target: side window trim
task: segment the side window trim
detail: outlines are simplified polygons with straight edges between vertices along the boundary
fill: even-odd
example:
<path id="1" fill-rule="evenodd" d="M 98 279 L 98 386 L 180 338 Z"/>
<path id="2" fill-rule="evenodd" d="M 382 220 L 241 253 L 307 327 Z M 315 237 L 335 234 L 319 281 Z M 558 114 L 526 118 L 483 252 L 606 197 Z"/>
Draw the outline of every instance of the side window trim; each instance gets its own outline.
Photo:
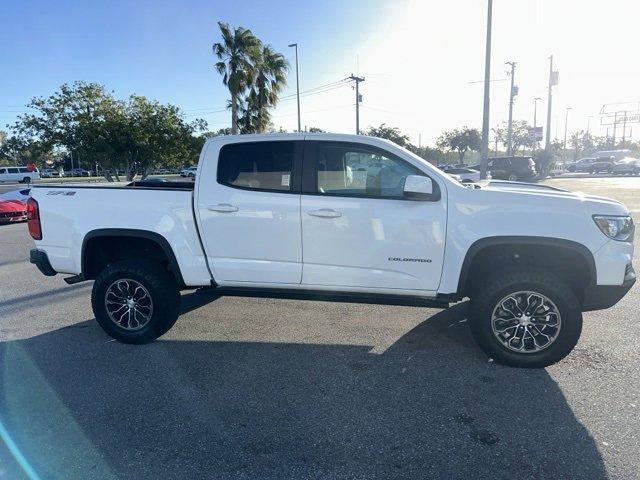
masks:
<path id="1" fill-rule="evenodd" d="M 306 140 L 305 146 L 302 187 L 301 194 L 306 195 L 328 197 L 377 199 L 415 202 L 415 200 L 394 196 L 384 196 L 362 195 L 350 193 L 322 193 L 317 191 L 317 168 L 318 148 L 322 145 L 334 145 L 339 147 L 348 148 L 350 147 L 392 157 L 415 168 L 417 172 L 416 175 L 428 176 L 432 180 L 435 190 L 434 201 L 440 198 L 440 188 L 437 182 L 431 177 L 417 167 L 394 154 L 378 147 L 352 142 L 310 140 Z"/>
<path id="2" fill-rule="evenodd" d="M 247 187 L 236 185 L 226 182 L 220 180 L 220 156 L 223 149 L 227 146 L 237 144 L 235 143 L 224 144 L 219 150 L 216 169 L 216 183 L 231 188 L 241 190 L 256 192 L 300 195 L 301 191 L 303 155 L 304 141 L 294 140 L 265 140 L 256 142 L 245 142 L 254 144 L 263 143 L 288 142 L 294 144 L 294 151 L 291 175 L 291 182 L 289 190 L 282 190 L 266 189 Z M 240 145 L 242 142 L 238 142 Z"/>

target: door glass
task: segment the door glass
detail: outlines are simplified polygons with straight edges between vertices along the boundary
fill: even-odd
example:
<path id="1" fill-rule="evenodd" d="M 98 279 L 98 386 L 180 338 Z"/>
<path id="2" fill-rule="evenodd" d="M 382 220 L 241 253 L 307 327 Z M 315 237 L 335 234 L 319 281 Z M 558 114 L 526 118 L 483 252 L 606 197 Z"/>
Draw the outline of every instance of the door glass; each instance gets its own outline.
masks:
<path id="1" fill-rule="evenodd" d="M 221 150 L 219 158 L 217 178 L 218 182 L 230 186 L 250 189 L 276 191 L 291 191 L 292 185 L 291 177 L 294 157 L 294 142 L 286 141 L 275 141 L 271 142 L 252 142 L 226 145 Z"/>
<path id="2" fill-rule="evenodd" d="M 9 168 L 8 171 L 8 173 L 19 173 L 19 172 L 18 168 Z"/>
<path id="3" fill-rule="evenodd" d="M 403 198 L 403 189 L 406 176 L 411 175 L 424 175 L 419 169 L 408 163 L 389 154 L 384 154 L 378 151 L 363 149 L 356 147 L 329 144 L 323 145 L 321 141 L 318 146 L 317 167 L 317 192 L 321 194 Z"/>

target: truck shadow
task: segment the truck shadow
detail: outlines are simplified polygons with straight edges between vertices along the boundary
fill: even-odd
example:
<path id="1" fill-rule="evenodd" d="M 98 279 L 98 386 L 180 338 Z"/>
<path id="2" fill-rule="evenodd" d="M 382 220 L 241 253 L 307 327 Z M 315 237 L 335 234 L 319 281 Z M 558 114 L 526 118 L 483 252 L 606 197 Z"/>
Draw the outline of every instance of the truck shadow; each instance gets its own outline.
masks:
<path id="1" fill-rule="evenodd" d="M 125 345 L 110 341 L 92 320 L 28 339 L 1 343 L 0 428 L 5 447 L 0 443 L 0 462 L 9 478 L 22 476 L 31 468 L 43 478 L 484 478 L 606 478 L 603 463 L 593 439 L 574 415 L 561 390 L 545 370 L 517 370 L 490 363 L 473 344 L 465 323 L 467 304 L 459 304 L 424 321 L 381 354 L 372 353 L 371 347 L 355 345 L 167 340 L 143 346 Z M 195 308 L 205 298 L 200 294 L 185 299 L 185 309 Z"/>

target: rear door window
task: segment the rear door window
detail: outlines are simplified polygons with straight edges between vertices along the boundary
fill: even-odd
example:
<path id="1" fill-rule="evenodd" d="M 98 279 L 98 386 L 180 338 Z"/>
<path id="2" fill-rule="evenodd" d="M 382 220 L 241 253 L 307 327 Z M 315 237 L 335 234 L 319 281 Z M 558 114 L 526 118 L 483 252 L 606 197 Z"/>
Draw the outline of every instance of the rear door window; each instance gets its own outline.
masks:
<path id="1" fill-rule="evenodd" d="M 17 168 L 8 168 L 8 173 L 13 174 L 11 173 L 15 174 L 19 173 L 19 169 Z"/>
<path id="2" fill-rule="evenodd" d="M 233 187 L 252 190 L 282 192 L 289 192 L 294 191 L 294 161 L 296 154 L 296 141 L 268 141 L 266 142 L 254 142 L 231 144 L 225 145 L 220 152 L 218 164 L 217 181 L 222 184 Z"/>

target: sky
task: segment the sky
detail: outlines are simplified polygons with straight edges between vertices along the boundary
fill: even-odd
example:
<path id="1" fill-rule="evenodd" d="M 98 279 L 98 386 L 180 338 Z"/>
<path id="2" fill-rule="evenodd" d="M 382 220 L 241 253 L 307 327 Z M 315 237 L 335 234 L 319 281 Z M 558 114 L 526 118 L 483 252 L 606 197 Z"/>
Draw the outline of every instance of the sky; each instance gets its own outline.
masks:
<path id="1" fill-rule="evenodd" d="M 292 131 L 297 127 L 294 50 L 286 45 L 299 43 L 299 69 L 303 128 L 314 126 L 333 132 L 355 133 L 355 94 L 350 83 L 340 81 L 352 74 L 362 75 L 360 129 L 383 123 L 401 128 L 415 144 L 432 145 L 444 130 L 465 126 L 481 128 L 482 117 L 486 13 L 486 0 L 314 0 L 172 1 L 164 0 L 52 1 L 4 0 L 0 33 L 0 127 L 12 123 L 32 97 L 50 95 L 63 83 L 81 80 L 101 83 L 121 99 L 135 93 L 182 107 L 188 119 L 204 118 L 212 131 L 230 126 L 230 114 L 225 108 L 229 95 L 214 67 L 212 44 L 220 39 L 217 21 L 251 29 L 261 40 L 287 56 L 291 63 L 289 82 L 273 115 L 273 125 Z M 635 109 L 640 101 L 640 63 L 637 59 L 640 2 L 633 0 L 494 0 L 491 100 L 491 123 L 492 127 L 508 118 L 509 82 L 505 61 L 516 61 L 515 83 L 520 88 L 514 104 L 514 118 L 533 122 L 535 96 L 544 98 L 538 102 L 538 125 L 546 124 L 546 97 L 550 54 L 561 79 L 553 94 L 552 137 L 563 137 L 566 110 L 569 106 L 568 133 L 590 126 L 592 134 L 607 134 L 598 114 L 605 103 L 622 103 L 609 109 Z M 640 139 L 640 123 L 633 128 L 632 137 Z"/>

